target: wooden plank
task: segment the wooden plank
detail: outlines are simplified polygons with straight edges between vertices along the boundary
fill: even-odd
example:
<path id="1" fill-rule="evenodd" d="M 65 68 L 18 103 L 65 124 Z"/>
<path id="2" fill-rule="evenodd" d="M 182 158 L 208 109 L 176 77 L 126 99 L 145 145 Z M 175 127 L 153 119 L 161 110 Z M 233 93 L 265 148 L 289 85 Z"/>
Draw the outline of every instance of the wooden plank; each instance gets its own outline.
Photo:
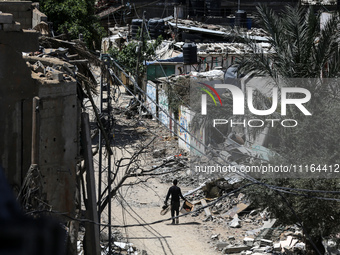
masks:
<path id="1" fill-rule="evenodd" d="M 239 204 L 226 212 L 227 213 L 222 214 L 222 217 L 230 217 L 230 218 L 234 217 L 234 215 L 239 213 L 246 209 L 250 204 L 251 203 L 239 203 Z"/>
<path id="2" fill-rule="evenodd" d="M 211 216 L 211 212 L 209 207 L 205 207 L 207 208 L 204 208 L 205 213 L 207 217 L 210 217 Z M 206 203 L 205 199 L 201 199 L 200 201 L 201 201 L 202 206 L 207 206 L 207 201 Z"/>
<path id="3" fill-rule="evenodd" d="M 88 219 L 95 222 L 99 222 L 98 219 L 98 214 L 96 202 L 95 178 L 94 173 L 93 157 L 92 153 L 91 144 L 91 137 L 90 130 L 89 117 L 88 113 L 83 112 L 81 115 L 82 125 L 82 144 L 84 156 L 86 173 L 86 187 L 88 199 L 86 204 L 87 214 Z M 101 255 L 100 244 L 100 238 L 99 225 L 90 223 L 85 223 L 85 232 L 86 230 L 85 239 L 84 250 L 86 255 Z"/>

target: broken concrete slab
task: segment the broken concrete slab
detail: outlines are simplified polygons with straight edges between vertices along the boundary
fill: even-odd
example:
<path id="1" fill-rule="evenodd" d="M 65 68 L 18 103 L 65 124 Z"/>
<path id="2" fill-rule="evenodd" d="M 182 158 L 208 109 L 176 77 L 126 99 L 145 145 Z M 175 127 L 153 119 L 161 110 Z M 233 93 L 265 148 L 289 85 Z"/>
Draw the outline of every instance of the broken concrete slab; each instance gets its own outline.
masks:
<path id="1" fill-rule="evenodd" d="M 18 22 L 13 22 L 15 23 L 7 24 L 3 24 L 3 30 L 6 32 L 12 31 L 16 32 L 20 32 L 21 30 L 21 24 Z"/>
<path id="2" fill-rule="evenodd" d="M 224 248 L 222 253 L 224 254 L 235 253 L 239 253 L 243 251 L 251 249 L 250 248 L 250 247 L 242 245 L 240 246 L 228 246 Z"/>
<path id="3" fill-rule="evenodd" d="M 300 240 L 296 239 L 293 239 L 290 245 L 291 249 L 292 247 L 296 247 L 295 246 L 298 242 Z"/>
<path id="4" fill-rule="evenodd" d="M 233 228 L 237 228 L 241 227 L 239 220 L 238 215 L 236 214 L 233 219 L 229 224 L 230 227 Z"/>
<path id="5" fill-rule="evenodd" d="M 218 242 L 216 245 L 216 246 L 218 249 L 222 249 L 228 246 L 229 244 L 225 242 Z"/>
<path id="6" fill-rule="evenodd" d="M 13 22 L 13 14 L 9 13 L 0 13 L 0 23 L 5 24 L 12 24 Z"/>
<path id="7" fill-rule="evenodd" d="M 270 246 L 265 246 L 267 247 L 261 247 L 253 249 L 252 248 L 253 253 L 265 253 L 272 249 Z"/>
<path id="8" fill-rule="evenodd" d="M 305 245 L 306 247 L 305 243 L 301 242 L 297 243 L 294 247 L 295 248 L 303 250 L 305 250 Z"/>
<path id="9" fill-rule="evenodd" d="M 262 227 L 258 230 L 260 230 L 260 234 L 256 237 L 256 240 L 264 239 L 267 235 L 272 229 L 277 220 L 275 219 L 269 219 L 269 220 L 262 222 L 264 223 Z"/>
<path id="10" fill-rule="evenodd" d="M 293 238 L 292 236 L 288 236 L 286 240 L 284 241 L 280 241 L 280 244 L 282 248 L 289 248 L 291 245 L 291 241 L 292 243 Z"/>
<path id="11" fill-rule="evenodd" d="M 226 213 L 222 214 L 222 217 L 234 217 L 234 215 L 239 213 L 243 211 L 244 210 L 249 207 L 250 203 L 239 203 L 239 204 L 228 211 Z"/>
<path id="12" fill-rule="evenodd" d="M 273 246 L 274 251 L 280 251 L 281 249 L 281 244 L 279 243 L 274 243 Z"/>
<path id="13" fill-rule="evenodd" d="M 47 78 L 52 80 L 63 81 L 63 72 L 58 71 L 56 70 L 52 70 L 48 72 L 47 72 L 46 76 Z"/>
<path id="14" fill-rule="evenodd" d="M 261 239 L 260 242 L 260 246 L 263 246 L 261 247 L 266 246 L 272 246 L 273 245 L 273 241 L 266 239 Z"/>
<path id="15" fill-rule="evenodd" d="M 218 239 L 219 235 L 220 234 L 215 234 L 210 237 L 210 238 L 214 240 Z"/>
<path id="16" fill-rule="evenodd" d="M 205 207 L 207 208 L 204 208 L 205 213 L 207 217 L 211 217 L 212 215 L 211 216 L 211 212 L 209 208 L 210 207 Z M 200 201 L 201 201 L 202 206 L 207 206 L 207 201 L 206 203 L 205 199 L 201 199 Z"/>
<path id="17" fill-rule="evenodd" d="M 253 246 L 255 240 L 252 238 L 246 237 L 243 239 L 243 243 L 248 246 L 251 247 Z"/>
<path id="18" fill-rule="evenodd" d="M 157 149 L 159 150 L 155 150 L 153 153 L 153 157 L 156 158 L 165 157 L 166 153 L 166 149 Z"/>

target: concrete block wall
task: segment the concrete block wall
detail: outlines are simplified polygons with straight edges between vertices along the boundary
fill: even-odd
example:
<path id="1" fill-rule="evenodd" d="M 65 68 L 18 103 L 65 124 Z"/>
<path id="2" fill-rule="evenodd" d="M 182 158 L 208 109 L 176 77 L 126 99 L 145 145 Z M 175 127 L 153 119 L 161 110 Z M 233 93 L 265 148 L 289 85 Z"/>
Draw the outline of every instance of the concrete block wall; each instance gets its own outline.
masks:
<path id="1" fill-rule="evenodd" d="M 0 11 L 3 13 L 9 13 L 13 14 L 13 20 L 20 23 L 22 29 L 28 29 L 32 28 L 32 12 L 33 8 L 32 5 L 32 1 L 2 1 L 0 0 Z"/>
<path id="2" fill-rule="evenodd" d="M 19 32 L 0 31 L 0 122 L 0 164 L 4 169 L 6 177 L 17 194 L 31 164 L 32 140 L 32 119 L 33 111 L 32 106 L 33 98 L 38 96 L 40 100 L 38 115 L 39 120 L 38 129 L 38 165 L 42 178 L 42 186 L 43 198 L 54 210 L 66 212 L 73 216 L 75 212 L 76 174 L 77 164 L 79 160 L 80 140 L 80 106 L 77 96 L 77 85 L 75 80 L 60 81 L 56 80 L 41 80 L 38 75 L 34 80 L 30 69 L 26 64 L 21 52 L 33 52 L 38 50 L 38 32 L 31 30 L 23 30 Z"/>
<path id="3" fill-rule="evenodd" d="M 21 30 L 21 26 L 19 22 L 15 22 L 13 19 L 13 15 L 10 13 L 0 13 L 0 30 L 9 31 L 19 31 Z"/>
<path id="4" fill-rule="evenodd" d="M 70 81 L 59 82 L 55 80 L 47 82 L 38 79 L 36 82 L 39 83 L 39 96 L 40 100 L 39 107 L 39 156 L 38 163 L 40 171 L 42 175 L 43 187 L 43 192 L 46 196 L 46 200 L 54 209 L 64 212 L 69 212 L 71 216 L 74 216 L 75 206 L 74 200 L 76 191 L 76 174 L 79 152 L 79 127 L 80 123 L 79 116 L 79 103 L 77 97 L 77 85 L 74 80 Z"/>
<path id="5" fill-rule="evenodd" d="M 32 16 L 32 28 L 33 28 L 37 25 L 42 22 L 46 22 L 47 23 L 48 19 L 47 21 L 47 16 L 43 13 L 39 11 L 39 10 L 35 8 L 33 11 Z"/>
<path id="6" fill-rule="evenodd" d="M 7 178 L 12 187 L 17 191 L 21 185 L 23 179 L 30 166 L 31 160 L 32 115 L 32 98 L 38 94 L 38 87 L 31 78 L 31 72 L 22 58 L 21 51 L 34 51 L 38 50 L 38 33 L 33 31 L 25 32 L 10 32 L 0 31 L 0 119 L 1 123 L 0 128 L 0 164 L 3 168 Z"/>

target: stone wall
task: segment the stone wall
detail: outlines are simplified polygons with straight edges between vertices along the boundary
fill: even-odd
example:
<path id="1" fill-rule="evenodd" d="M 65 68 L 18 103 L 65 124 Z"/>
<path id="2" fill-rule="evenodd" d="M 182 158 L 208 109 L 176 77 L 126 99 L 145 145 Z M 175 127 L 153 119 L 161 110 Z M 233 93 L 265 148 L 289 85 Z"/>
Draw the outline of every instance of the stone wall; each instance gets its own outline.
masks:
<path id="1" fill-rule="evenodd" d="M 0 0 L 0 11 L 4 13 L 9 13 L 13 14 L 13 19 L 21 24 L 21 28 L 26 29 L 28 29 L 32 28 L 32 9 L 33 9 L 31 1 L 4 1 Z"/>
<path id="2" fill-rule="evenodd" d="M 21 185 L 24 175 L 30 167 L 30 153 L 32 130 L 32 98 L 38 94 L 38 87 L 31 78 L 31 72 L 22 58 L 22 51 L 36 51 L 38 48 L 38 33 L 31 31 L 15 31 L 13 32 L 0 30 L 0 118 L 1 122 L 0 129 L 0 163 L 3 167 L 9 181 L 12 186 L 17 188 Z"/>

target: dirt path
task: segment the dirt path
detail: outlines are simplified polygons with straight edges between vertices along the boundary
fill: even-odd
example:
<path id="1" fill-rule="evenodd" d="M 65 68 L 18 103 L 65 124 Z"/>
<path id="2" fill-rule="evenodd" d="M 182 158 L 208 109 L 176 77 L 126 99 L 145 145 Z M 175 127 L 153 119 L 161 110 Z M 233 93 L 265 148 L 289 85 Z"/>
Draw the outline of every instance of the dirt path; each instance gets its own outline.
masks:
<path id="1" fill-rule="evenodd" d="M 168 221 L 144 227 L 133 227 L 126 229 L 126 235 L 129 239 L 138 249 L 147 251 L 147 255 L 172 254 L 176 255 L 199 254 L 219 254 L 210 247 L 209 238 L 203 234 L 207 234 L 203 228 L 202 221 L 197 218 L 189 216 L 180 217 L 180 225 L 170 225 L 171 221 Z M 160 183 L 158 179 L 153 179 L 144 184 L 134 185 L 133 188 L 124 188 L 122 191 L 125 200 L 132 208 L 125 207 L 126 211 L 122 208 L 120 203 L 116 200 L 113 211 L 114 217 L 113 222 L 116 224 L 129 224 L 148 223 L 171 217 L 169 212 L 164 216 L 160 216 L 160 210 L 164 200 L 169 184 Z M 182 187 L 183 194 L 190 189 Z M 127 213 L 130 212 L 133 217 Z"/>
<path id="2" fill-rule="evenodd" d="M 207 231 L 207 228 L 200 218 L 189 215 L 179 218 L 180 225 L 171 225 L 171 220 L 147 226 L 140 226 L 118 229 L 129 242 L 133 244 L 140 252 L 137 254 L 148 255 L 158 255 L 165 254 L 180 255 L 221 254 L 210 247 L 210 240 L 211 231 Z M 153 178 L 146 182 L 122 187 L 119 192 L 112 200 L 112 225 L 125 225 L 149 223 L 165 219 L 170 218 L 170 212 L 164 216 L 160 215 L 161 206 L 163 205 L 166 194 L 172 183 L 163 183 L 157 178 Z M 115 135 L 115 141 L 124 142 L 124 151 L 122 146 L 114 147 L 114 159 L 132 156 L 125 151 L 132 151 L 136 150 L 136 144 L 141 144 L 136 137 L 131 142 L 131 133 L 135 129 L 132 127 L 134 120 L 130 123 L 123 114 L 120 116 L 114 116 L 117 120 L 116 124 L 121 129 Z M 124 94 L 124 90 L 119 102 L 120 107 L 125 107 L 132 97 Z M 184 194 L 194 187 L 182 187 L 179 179 L 179 186 Z M 102 216 L 102 223 L 107 223 L 107 207 Z M 157 135 L 161 136 L 161 129 L 156 122 L 150 124 L 157 126 Z M 126 184 L 132 183 L 138 180 L 130 177 L 126 182 Z M 104 187 L 107 176 L 105 172 L 103 176 Z M 145 158 L 140 162 L 143 164 L 150 159 Z M 152 154 L 152 149 L 159 149 L 151 146 L 149 150 Z M 155 135 L 146 135 L 152 137 Z M 98 168 L 96 170 L 98 175 Z"/>

